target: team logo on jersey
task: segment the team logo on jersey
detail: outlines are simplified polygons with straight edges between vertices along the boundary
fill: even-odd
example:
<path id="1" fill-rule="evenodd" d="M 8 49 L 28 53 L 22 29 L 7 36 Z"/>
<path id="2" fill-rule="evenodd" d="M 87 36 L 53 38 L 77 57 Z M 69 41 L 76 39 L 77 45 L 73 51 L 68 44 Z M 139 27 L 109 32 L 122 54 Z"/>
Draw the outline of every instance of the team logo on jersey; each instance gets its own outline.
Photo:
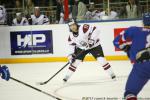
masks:
<path id="1" fill-rule="evenodd" d="M 87 46 L 87 43 L 83 41 L 81 41 L 80 44 L 81 45 L 84 47 Z"/>
<path id="2" fill-rule="evenodd" d="M 52 31 L 48 30 L 43 30 L 45 31 L 20 31 L 10 32 L 11 46 L 11 54 L 14 55 L 19 55 L 34 54 L 40 54 L 53 53 L 53 46 L 52 35 Z"/>

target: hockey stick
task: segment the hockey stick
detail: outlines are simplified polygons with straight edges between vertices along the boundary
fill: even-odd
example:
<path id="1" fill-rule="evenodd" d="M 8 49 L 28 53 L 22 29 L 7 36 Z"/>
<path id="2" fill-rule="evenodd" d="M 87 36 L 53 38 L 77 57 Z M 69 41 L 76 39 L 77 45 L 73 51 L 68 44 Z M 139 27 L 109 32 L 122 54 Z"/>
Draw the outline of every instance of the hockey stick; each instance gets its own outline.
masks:
<path id="1" fill-rule="evenodd" d="M 63 100 L 50 94 L 37 88 L 30 85 L 26 83 L 12 77 L 9 78 L 17 82 L 29 87 L 35 90 L 40 92 L 53 98 L 59 100 Z"/>
<path id="2" fill-rule="evenodd" d="M 46 81 L 44 82 L 40 82 L 37 84 L 41 85 L 45 85 L 46 84 L 51 80 L 61 71 L 69 64 L 71 63 L 69 62 L 67 62 L 64 66 L 51 77 Z M 77 55 L 76 56 L 74 59 L 75 59 L 79 56 L 84 52 L 84 50 L 82 51 Z"/>
<path id="3" fill-rule="evenodd" d="M 46 81 L 44 82 L 40 82 L 36 84 L 42 85 L 45 85 L 46 84 L 51 80 L 61 71 L 70 63 L 68 61 L 64 66 L 51 77 Z"/>

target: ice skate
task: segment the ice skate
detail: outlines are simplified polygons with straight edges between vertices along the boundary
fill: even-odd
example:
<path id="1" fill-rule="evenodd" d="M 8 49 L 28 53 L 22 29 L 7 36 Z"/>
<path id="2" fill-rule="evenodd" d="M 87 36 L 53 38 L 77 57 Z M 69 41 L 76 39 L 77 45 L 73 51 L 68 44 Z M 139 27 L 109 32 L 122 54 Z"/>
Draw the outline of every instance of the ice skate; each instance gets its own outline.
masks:
<path id="1" fill-rule="evenodd" d="M 64 79 L 63 77 L 63 82 L 66 83 L 70 77 L 71 76 L 66 75 Z"/>
<path id="2" fill-rule="evenodd" d="M 116 81 L 116 76 L 117 75 L 113 74 L 112 73 L 111 78 L 113 81 Z"/>

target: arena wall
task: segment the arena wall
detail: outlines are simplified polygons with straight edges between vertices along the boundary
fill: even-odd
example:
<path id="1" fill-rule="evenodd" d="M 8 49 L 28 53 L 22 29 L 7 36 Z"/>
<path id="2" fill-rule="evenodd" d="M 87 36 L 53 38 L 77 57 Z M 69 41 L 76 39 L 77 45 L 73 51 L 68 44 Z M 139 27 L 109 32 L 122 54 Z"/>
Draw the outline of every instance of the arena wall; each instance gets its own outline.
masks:
<path id="1" fill-rule="evenodd" d="M 68 25 L 66 24 L 54 24 L 50 25 L 46 25 L 28 26 L 0 26 L 0 63 L 22 63 L 41 62 L 50 62 L 63 61 L 67 61 L 67 57 L 66 59 L 68 49 L 67 45 L 67 41 L 69 32 Z M 127 60 L 127 58 L 126 54 L 122 51 L 116 51 L 114 47 L 112 42 L 114 38 L 114 35 L 119 33 L 115 33 L 119 31 L 116 30 L 121 30 L 125 28 L 127 28 L 131 26 L 142 26 L 142 24 L 141 20 L 133 20 L 129 21 L 116 21 L 96 22 L 90 22 L 86 24 L 88 24 L 99 26 L 101 28 L 100 37 L 101 44 L 105 55 L 108 60 Z M 46 31 L 47 31 L 51 33 L 51 38 L 50 48 L 48 52 L 44 51 L 40 51 L 43 52 L 47 52 L 45 53 L 41 53 L 37 51 L 36 52 L 38 53 L 34 54 L 27 54 L 22 52 L 25 52 L 23 47 L 18 47 L 19 50 L 23 49 L 22 50 L 20 54 L 15 54 L 16 45 L 13 39 L 18 38 L 14 35 L 21 33 L 26 34 L 26 32 L 31 33 L 31 36 L 33 36 L 33 31 L 35 35 L 37 31 L 38 34 L 42 34 Z M 92 61 L 95 59 L 89 55 L 88 55 L 85 60 L 88 61 Z M 40 42 L 44 42 L 42 40 L 40 41 L 34 41 L 36 38 L 31 42 L 30 40 L 30 43 L 40 44 Z M 23 42 L 25 42 L 24 37 L 20 37 L 22 42 L 20 42 L 23 46 Z M 85 23 L 78 23 L 81 24 L 85 24 Z M 28 43 L 25 45 L 28 46 Z M 40 37 L 36 37 L 40 39 Z M 48 35 L 44 36 L 47 37 L 47 36 Z M 38 44 L 37 48 L 39 46 Z"/>

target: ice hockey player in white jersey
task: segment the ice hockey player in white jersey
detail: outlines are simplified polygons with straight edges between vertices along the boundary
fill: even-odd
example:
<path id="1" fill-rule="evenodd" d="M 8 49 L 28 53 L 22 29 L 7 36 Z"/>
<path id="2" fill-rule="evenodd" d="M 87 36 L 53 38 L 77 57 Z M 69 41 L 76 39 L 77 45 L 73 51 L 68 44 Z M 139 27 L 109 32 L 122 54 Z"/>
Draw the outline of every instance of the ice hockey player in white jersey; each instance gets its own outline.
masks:
<path id="1" fill-rule="evenodd" d="M 6 20 L 6 8 L 5 10 L 4 6 L 0 5 L 0 24 L 5 24 Z"/>
<path id="2" fill-rule="evenodd" d="M 110 65 L 106 60 L 104 57 L 103 51 L 101 46 L 99 36 L 100 30 L 101 29 L 96 26 L 92 26 L 87 24 L 84 24 L 79 26 L 76 22 L 72 20 L 72 21 L 68 23 L 69 27 L 71 32 L 68 39 L 69 47 L 69 52 L 68 57 L 70 64 L 68 71 L 63 80 L 64 81 L 66 82 L 76 70 L 78 66 L 83 60 L 88 53 L 89 55 L 89 53 L 93 55 L 96 60 L 97 58 L 97 60 L 104 69 L 109 74 L 112 79 L 115 79 L 116 77 Z"/>
<path id="3" fill-rule="evenodd" d="M 24 16 L 23 18 L 22 13 L 16 13 L 16 18 L 13 19 L 12 26 L 24 26 L 29 25 L 28 21 Z"/>
<path id="4" fill-rule="evenodd" d="M 31 19 L 32 25 L 48 25 L 50 23 L 48 17 L 47 16 L 40 13 L 40 8 L 39 7 L 35 7 L 34 9 L 34 13 L 35 14 L 31 15 Z"/>

